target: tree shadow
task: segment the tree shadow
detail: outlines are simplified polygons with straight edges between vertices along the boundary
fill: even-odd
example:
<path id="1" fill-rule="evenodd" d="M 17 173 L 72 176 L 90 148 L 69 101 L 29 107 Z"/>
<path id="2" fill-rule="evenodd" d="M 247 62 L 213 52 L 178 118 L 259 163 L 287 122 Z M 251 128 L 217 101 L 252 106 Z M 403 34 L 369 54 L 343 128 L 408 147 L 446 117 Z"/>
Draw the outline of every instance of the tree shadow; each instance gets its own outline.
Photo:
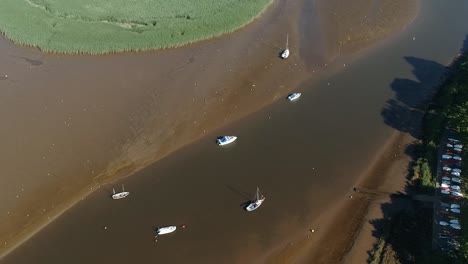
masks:
<path id="1" fill-rule="evenodd" d="M 428 99 L 433 95 L 435 86 L 439 84 L 444 72 L 447 70 L 447 67 L 436 62 L 409 56 L 404 58 L 413 68 L 412 72 L 417 80 L 396 78 L 391 84 L 391 89 L 395 92 L 395 97 L 387 101 L 385 106 L 381 113 L 385 123 L 386 124 L 400 131 L 409 133 L 414 137 L 419 138 L 420 122 L 424 115 Z"/>

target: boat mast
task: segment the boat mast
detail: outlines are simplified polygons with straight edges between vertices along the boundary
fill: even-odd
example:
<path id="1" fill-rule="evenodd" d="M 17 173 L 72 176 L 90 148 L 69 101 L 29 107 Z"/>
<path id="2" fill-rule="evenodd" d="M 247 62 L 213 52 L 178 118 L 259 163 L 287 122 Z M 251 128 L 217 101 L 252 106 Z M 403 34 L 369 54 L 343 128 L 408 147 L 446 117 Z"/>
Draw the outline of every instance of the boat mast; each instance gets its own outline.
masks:
<path id="1" fill-rule="evenodd" d="M 115 196 L 115 189 L 113 187 L 113 193 Z"/>
<path id="2" fill-rule="evenodd" d="M 122 192 L 126 192 L 124 190 L 124 185 L 122 183 Z"/>
<path id="3" fill-rule="evenodd" d="M 256 200 L 258 201 L 260 199 L 259 194 L 259 187 L 257 187 Z"/>
<path id="4" fill-rule="evenodd" d="M 287 35 L 287 40 L 286 45 L 286 49 L 288 49 L 288 33 Z"/>

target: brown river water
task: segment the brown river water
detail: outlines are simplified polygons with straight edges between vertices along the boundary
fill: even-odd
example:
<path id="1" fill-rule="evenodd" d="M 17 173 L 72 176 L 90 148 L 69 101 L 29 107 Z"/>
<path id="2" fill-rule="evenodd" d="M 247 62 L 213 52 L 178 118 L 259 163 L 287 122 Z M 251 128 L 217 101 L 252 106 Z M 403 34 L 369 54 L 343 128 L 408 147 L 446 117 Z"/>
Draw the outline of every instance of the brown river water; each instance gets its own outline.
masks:
<path id="1" fill-rule="evenodd" d="M 401 124 L 398 117 L 409 113 L 439 78 L 445 65 L 466 45 L 468 3 L 461 1 L 444 2 L 429 0 L 422 2 L 417 19 L 400 33 L 365 51 L 341 56 L 340 42 L 330 41 L 344 35 L 337 30 L 324 30 L 323 21 L 314 17 L 319 10 L 328 10 L 329 6 L 313 5 L 314 1 L 276 1 L 262 18 L 232 35 L 179 49 L 158 52 L 97 57 L 46 55 L 30 48 L 19 48 L 4 40 L 0 40 L 0 115 L 4 124 L 0 132 L 4 147 L 0 157 L 3 170 L 0 236 L 6 239 L 30 232 L 37 222 L 44 221 L 68 206 L 60 200 L 70 201 L 93 188 L 100 187 L 4 258 L 1 263 L 143 263 L 253 263 L 288 238 L 305 231 L 323 212 L 348 196 L 354 184 L 394 130 L 412 132 L 411 124 Z M 267 198 L 258 212 L 246 213 L 241 206 L 253 196 L 258 185 Z M 105 184 L 113 177 L 126 175 L 196 138 L 200 139 L 130 176 L 112 184 Z M 187 227 L 154 242 L 155 226 L 183 225 Z M 214 144 L 214 137 L 231 133 L 240 137 L 235 144 L 221 148 Z M 289 32 L 292 55 L 286 62 L 276 56 L 284 44 L 284 32 Z M 122 182 L 131 194 L 127 199 L 111 201 L 112 186 L 118 188 Z M 302 98 L 293 104 L 282 100 L 292 88 L 303 93 Z M 235 119 L 263 106 L 261 110 L 240 119 Z M 314 36 L 334 35 L 313 42 Z"/>

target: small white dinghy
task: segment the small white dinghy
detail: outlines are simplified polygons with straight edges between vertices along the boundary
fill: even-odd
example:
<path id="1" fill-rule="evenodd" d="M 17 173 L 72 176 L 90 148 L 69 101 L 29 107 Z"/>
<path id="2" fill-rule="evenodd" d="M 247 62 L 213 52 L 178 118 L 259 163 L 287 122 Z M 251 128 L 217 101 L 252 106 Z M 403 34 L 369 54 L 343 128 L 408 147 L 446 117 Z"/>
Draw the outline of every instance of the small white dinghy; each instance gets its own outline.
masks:
<path id="1" fill-rule="evenodd" d="M 162 227 L 158 228 L 156 232 L 157 232 L 157 235 L 162 235 L 171 233 L 175 231 L 176 231 L 177 227 L 175 226 L 169 226 L 165 227 Z"/>
<path id="2" fill-rule="evenodd" d="M 299 98 L 301 95 L 301 93 L 293 93 L 289 95 L 288 95 L 287 99 L 290 101 L 293 101 L 299 99 Z"/>
<path id="3" fill-rule="evenodd" d="M 220 145 L 220 146 L 229 144 L 234 142 L 237 138 L 236 136 L 224 136 L 217 139 L 217 144 Z"/>
<path id="4" fill-rule="evenodd" d="M 127 192 L 124 190 L 124 186 L 122 183 L 122 192 L 116 193 L 114 188 L 113 187 L 113 192 L 112 199 L 117 200 L 117 199 L 121 199 L 127 197 L 129 194 L 129 192 Z"/>
<path id="5" fill-rule="evenodd" d="M 284 51 L 282 52 L 280 56 L 281 56 L 282 59 L 287 59 L 289 56 L 290 52 L 288 46 L 288 34 L 287 36 L 286 47 Z"/>
<path id="6" fill-rule="evenodd" d="M 255 199 L 246 207 L 246 210 L 250 212 L 255 210 L 259 207 L 260 207 L 263 202 L 264 202 L 265 198 L 260 192 L 258 186 Z"/>

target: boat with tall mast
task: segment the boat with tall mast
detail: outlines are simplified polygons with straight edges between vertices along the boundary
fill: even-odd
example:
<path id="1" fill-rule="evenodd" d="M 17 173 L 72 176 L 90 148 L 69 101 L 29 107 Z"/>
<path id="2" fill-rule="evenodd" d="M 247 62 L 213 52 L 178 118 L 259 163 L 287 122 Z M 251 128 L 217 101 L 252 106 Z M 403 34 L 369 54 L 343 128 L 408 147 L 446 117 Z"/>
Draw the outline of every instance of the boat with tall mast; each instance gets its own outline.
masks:
<path id="1" fill-rule="evenodd" d="M 251 202 L 246 208 L 246 210 L 250 212 L 255 210 L 259 207 L 260 207 L 263 202 L 264 202 L 265 198 L 260 192 L 259 188 L 257 186 L 257 190 L 256 194 L 255 199 L 251 201 Z"/>
<path id="2" fill-rule="evenodd" d="M 124 190 L 124 186 L 122 183 L 122 192 L 116 193 L 114 188 L 113 187 L 113 192 L 112 199 L 117 200 L 117 199 L 121 199 L 127 197 L 129 194 L 129 192 L 127 192 Z"/>
<path id="3" fill-rule="evenodd" d="M 282 59 L 285 59 L 289 57 L 289 53 L 290 53 L 288 45 L 288 36 L 287 34 L 286 46 L 285 50 L 280 54 L 282 55 L 280 55 Z"/>

